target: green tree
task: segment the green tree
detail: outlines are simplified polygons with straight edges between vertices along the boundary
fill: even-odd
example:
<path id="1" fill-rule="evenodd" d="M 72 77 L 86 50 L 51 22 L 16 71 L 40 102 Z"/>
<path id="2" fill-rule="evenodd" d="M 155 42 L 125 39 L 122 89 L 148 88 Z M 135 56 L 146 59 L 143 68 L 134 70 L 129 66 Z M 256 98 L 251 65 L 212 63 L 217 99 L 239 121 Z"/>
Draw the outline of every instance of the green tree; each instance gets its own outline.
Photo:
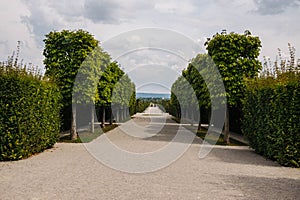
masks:
<path id="1" fill-rule="evenodd" d="M 206 84 L 207 84 L 202 76 L 206 76 L 207 78 L 207 72 L 209 68 L 210 67 L 214 66 L 213 62 L 207 54 L 199 54 L 194 58 L 193 58 L 187 68 L 184 72 L 183 75 L 191 85 L 193 89 L 195 92 L 198 102 L 194 103 L 199 105 L 194 107 L 199 108 L 199 120 L 198 131 L 202 130 L 201 129 L 201 119 L 200 108 L 203 108 L 208 109 L 211 105 L 210 101 L 211 101 L 209 92 Z"/>
<path id="2" fill-rule="evenodd" d="M 208 39 L 205 45 L 209 55 L 215 63 L 222 77 L 224 84 L 226 92 L 227 102 L 227 106 L 225 120 L 225 129 L 224 140 L 229 144 L 229 116 L 228 107 L 236 104 L 240 102 L 243 97 L 245 86 L 245 78 L 252 78 L 257 76 L 258 72 L 261 68 L 261 62 L 257 59 L 259 55 L 261 44 L 260 38 L 252 36 L 250 32 L 246 31 L 242 34 L 233 33 L 227 34 L 224 29 L 221 34 L 217 33 L 212 39 Z"/>
<path id="3" fill-rule="evenodd" d="M 44 39 L 45 46 L 43 54 L 45 57 L 44 62 L 47 76 L 55 80 L 59 87 L 63 97 L 62 102 L 64 106 L 63 124 L 70 123 L 69 118 L 71 118 L 71 129 L 70 131 L 72 140 L 77 138 L 76 127 L 76 103 L 84 102 L 86 103 L 93 102 L 95 99 L 91 96 L 96 93 L 93 87 L 86 90 L 82 91 L 82 95 L 78 95 L 78 98 L 73 98 L 74 102 L 71 111 L 72 99 L 72 92 L 76 76 L 80 67 L 89 54 L 98 46 L 99 42 L 88 32 L 81 30 L 74 31 L 64 30 L 60 32 L 53 31 L 46 35 L 46 39 Z M 81 74 L 81 78 L 85 79 L 87 75 L 91 73 L 93 78 L 89 84 L 95 82 L 96 75 L 104 64 L 100 63 L 104 60 L 107 60 L 107 54 L 103 52 L 101 48 L 94 52 L 101 58 L 95 62 L 91 59 L 87 60 L 85 64 L 92 70 L 87 70 Z M 82 85 L 77 87 L 75 94 L 78 94 L 85 85 Z M 92 66 L 87 64 L 93 62 Z M 100 56 L 104 53 L 104 56 Z"/>
<path id="4" fill-rule="evenodd" d="M 128 118 L 130 114 L 129 110 L 132 100 L 132 96 L 134 95 L 135 97 L 135 86 L 131 81 L 131 80 L 127 74 L 124 74 L 120 80 L 115 84 L 112 93 L 112 103 L 117 112 L 117 120 L 119 120 L 118 118 L 120 117 L 120 121 L 124 121 L 124 120 L 128 119 Z M 120 114 L 119 112 L 120 110 Z"/>
<path id="5" fill-rule="evenodd" d="M 96 103 L 97 106 L 100 107 L 101 113 L 100 115 L 102 127 L 104 126 L 105 116 L 105 109 L 107 106 L 111 106 L 112 100 L 112 93 L 114 88 L 117 83 L 125 73 L 120 69 L 118 64 L 117 62 L 113 62 L 109 64 L 109 65 L 102 74 L 97 86 L 98 90 L 98 97 Z M 110 123 L 112 123 L 112 117 L 111 108 L 110 111 Z"/>
<path id="6" fill-rule="evenodd" d="M 198 107 L 197 105 L 198 103 L 192 87 L 187 78 L 187 72 L 185 69 L 182 73 L 182 76 L 178 77 L 178 78 L 173 84 L 171 90 L 171 97 L 170 101 L 173 106 L 175 110 L 175 116 L 180 119 L 185 121 L 186 123 L 191 122 L 192 124 L 195 118 L 194 114 L 194 110 Z"/>
<path id="7" fill-rule="evenodd" d="M 130 98 L 129 105 L 130 116 L 134 115 L 137 111 L 136 104 L 137 104 L 136 100 L 137 102 L 136 97 L 136 88 L 134 83 L 132 82 L 131 81 L 132 94 Z"/>
<path id="8" fill-rule="evenodd" d="M 75 84 L 73 87 L 73 107 L 77 104 L 88 104 L 90 108 L 91 120 L 90 125 L 90 129 L 93 134 L 94 132 L 94 127 L 95 105 L 99 100 L 99 92 L 104 93 L 105 91 L 98 91 L 98 85 L 101 74 L 104 74 L 103 71 L 106 72 L 110 65 L 110 59 L 109 55 L 105 52 L 103 52 L 102 48 L 98 46 L 94 49 L 84 61 L 81 66 L 77 74 Z M 77 110 L 73 108 L 73 113 Z"/>

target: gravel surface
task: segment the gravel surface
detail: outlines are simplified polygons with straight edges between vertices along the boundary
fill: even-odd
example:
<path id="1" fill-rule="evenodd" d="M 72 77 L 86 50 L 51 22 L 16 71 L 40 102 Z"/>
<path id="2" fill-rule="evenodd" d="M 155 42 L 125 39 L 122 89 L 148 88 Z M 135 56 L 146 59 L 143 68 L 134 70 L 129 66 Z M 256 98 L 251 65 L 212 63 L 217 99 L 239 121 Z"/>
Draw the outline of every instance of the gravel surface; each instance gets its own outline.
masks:
<path id="1" fill-rule="evenodd" d="M 154 172 L 138 174 L 125 173 L 105 166 L 89 153 L 83 144 L 57 143 L 53 148 L 24 160 L 0 163 L 0 200 L 11 199 L 266 199 L 300 199 L 300 170 L 291 168 L 283 167 L 256 154 L 247 147 L 232 147 L 216 146 L 207 157 L 199 160 L 198 155 L 201 145 L 201 140 L 196 138 L 189 148 L 180 158 L 170 165 Z M 174 136 L 179 127 L 167 117 L 167 124 L 157 135 L 147 138 L 139 138 L 126 135 L 119 127 L 105 134 L 113 143 L 123 149 L 135 152 L 150 152 L 167 145 Z M 132 120 L 141 127 L 146 127 L 150 117 L 141 115 Z"/>

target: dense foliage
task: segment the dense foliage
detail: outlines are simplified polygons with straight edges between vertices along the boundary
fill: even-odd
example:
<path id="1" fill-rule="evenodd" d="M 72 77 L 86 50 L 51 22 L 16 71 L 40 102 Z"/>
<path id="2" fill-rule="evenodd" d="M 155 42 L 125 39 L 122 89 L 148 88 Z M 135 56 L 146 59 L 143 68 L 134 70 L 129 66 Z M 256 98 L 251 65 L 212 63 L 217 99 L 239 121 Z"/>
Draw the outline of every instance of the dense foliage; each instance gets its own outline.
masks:
<path id="1" fill-rule="evenodd" d="M 99 48 L 93 51 L 98 45 L 98 41 L 88 32 L 81 30 L 74 31 L 64 30 L 60 32 L 53 31 L 46 35 L 46 39 L 44 39 L 45 46 L 43 54 L 45 57 L 44 62 L 46 70 L 46 75 L 56 82 L 62 95 L 62 100 L 63 108 L 61 112 L 63 125 L 64 129 L 68 131 L 71 127 L 71 135 L 72 139 L 76 139 L 77 136 L 76 131 L 76 107 L 71 107 L 72 103 L 76 104 L 77 103 L 89 103 L 94 101 L 95 91 L 90 84 L 96 85 L 95 82 L 97 81 L 96 77 L 100 72 L 101 66 L 108 62 L 109 57 Z M 78 85 L 75 89 L 75 94 L 80 93 L 77 98 L 73 98 L 74 102 L 72 102 L 72 97 L 73 88 L 78 71 L 82 64 L 87 70 L 83 69 L 80 74 L 81 78 L 86 82 Z M 91 59 L 85 60 L 91 52 L 95 53 L 96 61 Z M 101 62 L 99 66 L 99 62 Z"/>
<path id="2" fill-rule="evenodd" d="M 135 107 L 136 102 L 135 85 L 131 82 L 130 78 L 126 75 L 124 71 L 120 69 L 118 63 L 112 62 L 103 72 L 100 79 L 98 83 L 98 97 L 96 103 L 97 108 L 98 106 L 97 113 L 98 118 L 102 123 L 102 127 L 107 118 L 111 124 L 113 120 L 117 121 L 123 121 L 127 119 L 136 112 Z"/>
<path id="3" fill-rule="evenodd" d="M 6 63 L 0 65 L 0 160 L 16 160 L 21 159 L 42 151 L 54 145 L 58 138 L 60 127 L 60 119 L 59 115 L 60 105 L 60 94 L 57 87 L 54 83 L 45 80 L 40 76 L 36 74 L 27 72 L 32 70 L 26 70 L 26 66 L 20 66 L 17 62 L 17 57 L 13 63 L 13 57 Z"/>
<path id="4" fill-rule="evenodd" d="M 128 75 L 126 74 L 121 77 L 121 78 L 114 86 L 112 93 L 112 106 L 115 111 L 116 120 L 119 121 L 125 121 L 129 119 L 130 119 L 130 114 L 134 114 L 135 105 L 136 101 L 135 100 L 136 96 L 135 91 L 135 87 L 134 83 L 132 83 Z"/>
<path id="5" fill-rule="evenodd" d="M 290 54 L 291 56 L 289 60 L 283 59 L 274 62 L 274 65 L 270 65 L 265 62 L 260 78 L 254 79 L 248 81 L 243 106 L 243 112 L 244 116 L 243 120 L 243 132 L 249 139 L 250 145 L 257 152 L 268 158 L 273 159 L 285 166 L 300 167 L 300 82 L 300 66 L 298 61 L 297 65 L 294 58 L 294 51 L 289 44 Z"/>
<path id="6" fill-rule="evenodd" d="M 154 100 L 152 99 L 148 99 L 138 98 L 138 100 L 137 98 L 134 106 L 135 107 L 134 112 L 135 113 L 139 113 L 143 112 L 146 108 L 150 106 L 150 103 Z"/>
<path id="7" fill-rule="evenodd" d="M 212 39 L 208 39 L 205 45 L 209 55 L 212 59 L 216 65 L 222 77 L 225 88 L 228 107 L 236 105 L 240 103 L 243 98 L 245 86 L 245 78 L 253 78 L 257 76 L 259 71 L 261 68 L 261 64 L 258 58 L 261 46 L 261 42 L 259 38 L 252 36 L 250 32 L 246 31 L 242 34 L 233 33 L 227 34 L 225 30 L 220 34 L 214 35 Z M 225 129 L 224 140 L 229 144 L 229 109 L 226 109 L 225 125 Z"/>
<path id="8" fill-rule="evenodd" d="M 270 78 L 263 78 L 256 80 L 249 81 L 245 96 L 243 111 L 244 115 L 243 122 L 243 132 L 248 138 L 251 146 L 257 152 L 268 158 L 277 160 L 280 164 L 288 166 L 300 167 L 300 87 L 300 74 L 293 77 L 289 76 L 288 80 L 282 82 L 278 79 Z"/>
<path id="9" fill-rule="evenodd" d="M 135 101 L 135 87 L 127 75 L 121 70 L 116 62 L 111 62 L 110 56 L 99 46 L 99 42 L 88 32 L 81 30 L 74 31 L 64 30 L 60 32 L 51 32 L 46 35 L 44 54 L 45 58 L 44 62 L 46 67 L 46 74 L 57 83 L 62 94 L 63 102 L 62 118 L 65 130 L 71 129 L 71 138 L 76 140 L 76 127 L 78 123 L 77 116 L 78 108 L 87 109 L 90 113 L 91 131 L 94 132 L 94 111 L 96 105 L 96 113 L 103 127 L 107 118 L 111 124 L 113 119 L 121 117 L 122 120 L 129 117 L 129 112 L 126 106 L 132 107 L 132 114 Z M 116 103 L 117 109 L 117 113 L 112 113 L 111 105 Z M 114 89 L 120 91 L 115 94 L 115 100 L 112 99 Z M 122 82 L 118 88 L 117 86 L 120 81 Z"/>
<path id="10" fill-rule="evenodd" d="M 258 73 L 261 68 L 261 64 L 258 58 L 261 46 L 261 42 L 259 38 L 252 36 L 250 32 L 246 30 L 244 34 L 232 33 L 228 34 L 224 31 L 220 34 L 214 35 L 212 39 L 208 39 L 206 44 L 209 56 L 210 56 L 216 65 L 223 79 L 224 85 L 225 85 L 227 101 L 229 105 L 234 105 L 242 99 L 244 90 L 245 83 L 244 78 L 252 78 L 256 77 Z"/>

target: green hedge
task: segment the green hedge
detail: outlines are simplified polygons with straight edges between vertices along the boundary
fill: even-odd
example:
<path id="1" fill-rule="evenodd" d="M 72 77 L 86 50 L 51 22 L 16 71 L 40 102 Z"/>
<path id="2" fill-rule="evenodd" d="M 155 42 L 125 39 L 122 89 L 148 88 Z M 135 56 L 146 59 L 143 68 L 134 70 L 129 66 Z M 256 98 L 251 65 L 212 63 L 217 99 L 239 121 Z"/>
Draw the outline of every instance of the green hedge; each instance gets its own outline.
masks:
<path id="1" fill-rule="evenodd" d="M 285 166 L 300 167 L 300 74 L 297 75 L 287 76 L 275 79 L 270 77 L 252 81 L 248 83 L 248 87 L 246 91 L 245 98 L 243 105 L 243 112 L 244 116 L 243 121 L 243 133 L 249 138 L 250 146 L 255 149 L 255 151 L 270 159 L 276 160 L 280 164 Z"/>
<path id="2" fill-rule="evenodd" d="M 0 160 L 16 160 L 21 159 L 42 151 L 54 145 L 57 140 L 59 135 L 60 125 L 59 111 L 60 109 L 60 94 L 55 84 L 42 80 L 37 76 L 32 75 L 20 70 L 10 70 L 6 71 L 2 69 L 0 71 Z"/>

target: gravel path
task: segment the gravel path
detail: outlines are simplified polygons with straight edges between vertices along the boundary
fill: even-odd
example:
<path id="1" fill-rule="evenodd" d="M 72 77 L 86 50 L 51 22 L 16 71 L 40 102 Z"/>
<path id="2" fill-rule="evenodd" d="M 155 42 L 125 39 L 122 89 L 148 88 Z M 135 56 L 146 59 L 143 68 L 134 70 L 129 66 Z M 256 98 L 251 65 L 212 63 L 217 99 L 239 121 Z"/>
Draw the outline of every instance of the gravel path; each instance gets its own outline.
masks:
<path id="1" fill-rule="evenodd" d="M 228 147 L 216 146 L 209 155 L 203 159 L 198 159 L 198 153 L 201 146 L 201 142 L 197 137 L 187 151 L 177 160 L 169 166 L 154 172 L 138 174 L 124 173 L 105 166 L 91 155 L 83 144 L 76 144 L 58 143 L 53 148 L 24 160 L 13 162 L 0 162 L 0 199 L 123 199 L 266 199 L 300 199 L 300 170 L 296 169 L 283 167 L 256 154 L 247 147 Z M 164 147 L 172 139 L 179 127 L 168 118 L 166 118 L 167 125 L 155 136 L 147 138 L 132 137 L 123 133 L 122 129 L 117 128 L 106 134 L 113 143 L 123 149 L 134 152 L 147 152 Z M 145 128 L 149 122 L 149 116 L 140 115 L 132 121 Z"/>

